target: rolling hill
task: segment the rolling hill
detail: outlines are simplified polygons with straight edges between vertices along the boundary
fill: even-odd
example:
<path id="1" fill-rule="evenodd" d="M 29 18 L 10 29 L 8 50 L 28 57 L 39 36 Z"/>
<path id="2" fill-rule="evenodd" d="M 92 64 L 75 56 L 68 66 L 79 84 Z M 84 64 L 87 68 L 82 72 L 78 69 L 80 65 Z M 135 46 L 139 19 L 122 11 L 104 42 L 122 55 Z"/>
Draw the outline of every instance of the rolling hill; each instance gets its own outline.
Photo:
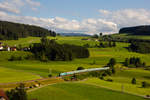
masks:
<path id="1" fill-rule="evenodd" d="M 150 35 L 150 25 L 145 25 L 141 26 L 129 27 L 121 28 L 119 31 L 120 34 L 125 33 L 132 35 Z"/>
<path id="2" fill-rule="evenodd" d="M 28 93 L 28 97 L 29 99 L 46 100 L 77 100 L 144 100 L 144 98 L 132 95 L 131 95 L 124 93 L 118 92 L 103 88 L 97 86 L 84 84 L 80 83 L 59 83 L 61 84 L 56 84 L 42 88 L 36 90 Z"/>

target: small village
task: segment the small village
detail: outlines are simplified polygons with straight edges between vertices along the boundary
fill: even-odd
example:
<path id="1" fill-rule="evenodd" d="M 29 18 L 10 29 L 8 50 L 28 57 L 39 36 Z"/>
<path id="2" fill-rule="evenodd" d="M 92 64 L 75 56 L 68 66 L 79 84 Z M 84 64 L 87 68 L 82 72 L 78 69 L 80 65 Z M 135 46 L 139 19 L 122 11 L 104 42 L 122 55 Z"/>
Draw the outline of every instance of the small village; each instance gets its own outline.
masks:
<path id="1" fill-rule="evenodd" d="M 31 49 L 29 47 L 17 48 L 17 46 L 16 45 L 12 46 L 7 45 L 2 42 L 0 42 L 0 51 L 29 51 Z"/>

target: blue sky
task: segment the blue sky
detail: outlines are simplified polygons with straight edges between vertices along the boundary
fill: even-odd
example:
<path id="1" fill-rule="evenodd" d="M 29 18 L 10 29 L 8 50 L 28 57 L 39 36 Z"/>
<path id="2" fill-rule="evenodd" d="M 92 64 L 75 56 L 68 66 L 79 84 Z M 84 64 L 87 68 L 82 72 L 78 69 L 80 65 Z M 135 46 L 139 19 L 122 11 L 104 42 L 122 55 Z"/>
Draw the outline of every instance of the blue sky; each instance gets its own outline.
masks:
<path id="1" fill-rule="evenodd" d="M 112 10 L 110 11 L 117 10 L 130 8 L 135 9 L 142 8 L 146 9 L 150 9 L 149 3 L 150 5 L 150 0 L 36 0 L 38 1 L 42 4 L 41 5 L 40 9 L 36 12 L 26 12 L 22 14 L 25 15 L 29 15 L 34 16 L 47 18 L 48 17 L 57 17 L 55 16 L 64 17 L 70 19 L 76 19 L 80 20 L 86 18 L 98 18 L 99 16 L 99 14 L 97 13 L 99 9 Z"/>
<path id="2" fill-rule="evenodd" d="M 59 32 L 81 32 L 86 33 L 93 34 L 101 32 L 109 34 L 112 33 L 117 33 L 120 28 L 130 26 L 145 25 L 149 25 L 150 23 L 150 0 L 0 0 L 0 20 L 4 20 L 9 21 L 21 23 L 36 25 Z"/>

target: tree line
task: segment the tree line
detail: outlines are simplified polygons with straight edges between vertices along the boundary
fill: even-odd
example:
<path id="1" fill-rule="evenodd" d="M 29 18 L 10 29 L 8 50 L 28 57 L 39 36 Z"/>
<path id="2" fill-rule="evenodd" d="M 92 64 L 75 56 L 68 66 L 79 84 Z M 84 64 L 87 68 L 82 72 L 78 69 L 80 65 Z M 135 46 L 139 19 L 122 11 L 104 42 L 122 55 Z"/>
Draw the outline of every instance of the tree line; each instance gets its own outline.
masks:
<path id="1" fill-rule="evenodd" d="M 138 57 L 132 57 L 130 58 L 126 58 L 124 62 L 124 65 L 128 67 L 137 67 L 135 68 L 140 67 L 146 67 L 146 63 L 141 61 L 142 60 Z"/>
<path id="2" fill-rule="evenodd" d="M 64 61 L 70 61 L 74 59 L 75 58 L 88 58 L 90 54 L 89 55 L 89 50 L 87 48 L 80 46 L 65 44 L 59 44 L 54 40 L 50 40 L 45 37 L 44 37 L 41 39 L 41 43 L 34 43 L 31 47 L 30 45 L 31 51 L 35 56 L 35 58 L 40 60 L 43 61 L 49 61 L 47 60 L 55 61 L 59 61 L 57 60 Z"/>
<path id="3" fill-rule="evenodd" d="M 38 37 L 47 36 L 56 36 L 56 33 L 53 31 L 37 26 L 31 25 L 22 24 L 10 22 L 4 21 L 0 21 L 0 40 L 17 40 L 19 38 L 24 38 L 30 36 Z"/>
<path id="4" fill-rule="evenodd" d="M 131 51 L 141 53 L 150 53 L 150 43 L 146 42 L 131 42 L 131 43 L 128 48 L 130 52 Z"/>
<path id="5" fill-rule="evenodd" d="M 116 42 L 112 41 L 105 42 L 107 41 L 104 42 L 100 41 L 98 45 L 96 42 L 96 44 L 92 46 L 88 44 L 88 43 L 83 45 L 84 47 L 89 48 L 96 48 L 94 47 L 99 48 L 105 48 L 112 47 L 116 47 Z"/>

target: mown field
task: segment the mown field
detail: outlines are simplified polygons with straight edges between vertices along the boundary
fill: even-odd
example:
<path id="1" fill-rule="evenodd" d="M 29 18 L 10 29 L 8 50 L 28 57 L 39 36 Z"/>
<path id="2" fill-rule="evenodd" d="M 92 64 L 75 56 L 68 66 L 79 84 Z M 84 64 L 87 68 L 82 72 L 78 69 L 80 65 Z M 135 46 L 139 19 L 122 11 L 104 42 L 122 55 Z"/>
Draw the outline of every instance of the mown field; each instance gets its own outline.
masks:
<path id="1" fill-rule="evenodd" d="M 75 100 L 145 100 L 141 97 L 135 96 L 134 95 L 130 95 L 125 93 L 117 92 L 103 88 L 101 88 L 97 86 L 84 84 L 78 83 L 59 83 L 61 84 L 57 84 L 49 86 L 39 89 L 38 89 L 35 91 L 29 92 L 28 95 L 29 100 L 33 99 L 44 100 Z"/>
<path id="2" fill-rule="evenodd" d="M 146 63 L 149 67 L 150 63 L 150 54 L 142 54 L 131 52 L 130 52 L 125 48 L 130 44 L 126 43 L 122 43 L 118 42 L 117 47 L 113 48 L 89 48 L 90 53 L 90 57 L 89 58 L 81 59 L 75 59 L 72 61 L 56 61 L 42 62 L 34 60 L 13 61 L 8 61 L 11 55 L 20 55 L 25 56 L 29 54 L 30 53 L 17 51 L 15 52 L 0 52 L 0 58 L 1 64 L 0 62 L 0 67 L 6 68 L 10 70 L 12 69 L 13 70 L 22 71 L 25 73 L 31 73 L 42 76 L 43 77 L 48 77 L 50 71 L 54 77 L 55 76 L 62 72 L 72 71 L 77 69 L 77 67 L 81 66 L 85 68 L 94 68 L 101 67 L 105 66 L 108 62 L 110 58 L 114 58 L 116 59 L 118 64 L 117 63 L 116 67 L 123 67 L 121 63 L 126 59 L 124 58 L 133 57 L 140 57 L 142 61 L 146 62 Z M 141 95 L 145 95 L 150 93 L 150 88 L 141 88 L 141 81 L 145 81 L 150 84 L 150 71 L 147 71 L 143 69 L 131 69 L 133 70 L 128 69 L 130 70 L 119 71 L 114 75 L 110 77 L 106 77 L 106 79 L 109 78 L 113 79 L 113 82 L 109 82 L 102 80 L 93 78 L 89 78 L 88 80 L 82 82 L 85 83 L 92 84 L 111 89 L 120 91 L 121 89 L 122 84 L 123 84 L 125 89 L 124 91 L 130 93 Z M 89 41 L 85 40 L 80 40 L 88 37 L 58 37 L 56 38 L 48 37 L 52 39 L 57 39 L 58 44 L 59 43 L 67 43 L 77 45 L 83 45 L 89 43 L 87 44 L 93 45 L 98 44 L 98 42 L 93 40 Z M 34 37 L 28 37 L 30 38 L 25 38 L 18 40 L 3 41 L 3 42 L 13 46 L 13 45 L 17 45 L 22 44 L 23 46 L 27 46 L 31 43 L 35 43 L 40 42 L 40 38 Z M 131 84 L 131 80 L 134 76 L 137 80 L 137 85 L 133 85 Z M 7 82 L 11 82 L 13 81 L 9 79 L 10 76 L 5 75 L 5 77 L 3 81 Z M 27 79 L 32 80 L 32 76 Z M 20 76 L 15 75 L 15 78 Z M 95 64 L 91 63 L 95 62 Z M 23 80 L 24 76 L 22 76 Z"/>
<path id="3" fill-rule="evenodd" d="M 41 77 L 37 75 L 34 75 L 34 74 L 21 71 L 11 69 L 0 67 L 0 74 L 1 72 L 0 77 L 0 84 L 3 83 L 16 82 L 25 81 L 29 80 L 40 79 Z"/>
<path id="4" fill-rule="evenodd" d="M 149 94 L 150 92 L 150 87 L 144 88 L 143 89 L 141 84 L 143 81 L 147 81 L 145 82 L 150 83 L 150 79 L 149 74 L 150 76 L 150 71 L 147 71 L 139 69 L 131 69 L 133 70 L 129 69 L 131 70 L 118 71 L 115 75 L 105 77 L 104 80 L 101 80 L 97 78 L 89 78 L 85 81 L 81 81 L 81 83 L 85 83 L 99 86 L 110 89 L 119 91 L 123 91 L 129 93 L 139 95 L 144 95 L 142 96 Z M 138 83 L 134 85 L 130 83 L 132 82 L 131 81 L 133 77 L 135 77 L 137 82 Z M 108 79 L 112 79 L 113 81 L 114 82 L 105 81 Z"/>

